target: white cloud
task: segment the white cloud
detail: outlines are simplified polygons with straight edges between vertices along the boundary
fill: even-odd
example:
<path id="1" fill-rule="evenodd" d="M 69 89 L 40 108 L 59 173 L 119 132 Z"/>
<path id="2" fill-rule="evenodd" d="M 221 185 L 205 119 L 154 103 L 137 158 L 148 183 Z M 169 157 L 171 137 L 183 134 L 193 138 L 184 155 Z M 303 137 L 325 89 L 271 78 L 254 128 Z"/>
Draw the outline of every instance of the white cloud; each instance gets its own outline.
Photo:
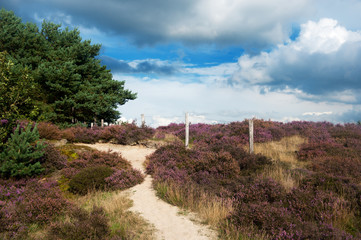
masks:
<path id="1" fill-rule="evenodd" d="M 309 54 L 320 53 L 329 54 L 339 50 L 341 46 L 347 42 L 349 43 L 361 41 L 361 37 L 360 33 L 356 32 L 349 31 L 345 28 L 339 25 L 337 21 L 333 19 L 324 18 L 317 22 L 309 21 L 305 24 L 301 24 L 301 29 L 300 35 L 296 42 L 291 42 L 288 47 L 292 48 L 299 51 Z"/>
<path id="2" fill-rule="evenodd" d="M 186 112 L 190 112 L 190 122 L 195 123 L 202 122 L 207 123 L 241 121 L 247 118 L 253 117 L 283 121 L 287 119 L 306 119 L 311 120 L 317 117 L 317 120 L 331 120 L 330 115 L 314 116 L 301 116 L 306 112 L 325 112 L 325 109 L 334 113 L 341 114 L 352 109 L 351 105 L 340 103 L 316 102 L 301 100 L 292 94 L 280 92 L 269 92 L 261 95 L 258 87 L 243 87 L 233 88 L 228 86 L 210 85 L 202 82 L 194 83 L 190 83 L 183 79 L 184 76 L 173 77 L 170 81 L 167 77 L 156 79 L 148 79 L 145 81 L 141 78 L 123 75 L 115 75 L 116 79 L 126 80 L 125 85 L 126 88 L 138 93 L 138 99 L 129 102 L 119 108 L 120 111 L 125 118 L 140 119 L 140 115 L 145 113 L 146 123 L 152 126 L 166 125 L 172 122 L 184 122 Z"/>
<path id="3" fill-rule="evenodd" d="M 147 125 L 149 124 L 150 126 L 155 127 L 162 126 L 166 126 L 170 124 L 171 123 L 180 123 L 182 122 L 180 118 L 178 117 L 172 117 L 166 118 L 168 117 L 155 116 L 151 116 L 152 121 L 150 122 L 152 123 L 147 123 Z M 184 120 L 183 121 L 184 123 Z"/>
<path id="4" fill-rule="evenodd" d="M 189 11 L 184 13 L 184 18 L 174 19 L 168 27 L 168 33 L 171 38 L 193 41 L 203 40 L 206 41 L 220 41 L 226 43 L 231 43 L 242 42 L 246 45 L 253 45 L 256 43 L 277 43 L 285 40 L 290 30 L 288 24 L 304 14 L 308 8 L 309 0 L 303 0 L 294 1 L 280 0 L 271 1 L 261 0 L 255 0 L 251 1 L 243 0 L 221 0 L 200 0 L 194 2 Z"/>
<path id="5" fill-rule="evenodd" d="M 330 115 L 333 113 L 331 112 L 306 112 L 301 115 L 306 116 L 317 116 L 326 115 Z"/>
<path id="6" fill-rule="evenodd" d="M 301 29 L 299 37 L 294 41 L 290 41 L 286 44 L 281 45 L 269 52 L 262 52 L 258 55 L 254 56 L 244 55 L 238 59 L 239 69 L 232 77 L 233 83 L 256 85 L 262 86 L 264 91 L 284 90 L 291 91 L 296 94 L 301 98 L 307 98 L 311 100 L 319 100 L 321 99 L 329 101 L 350 102 L 357 101 L 361 88 L 361 82 L 358 80 L 361 73 L 361 66 L 357 63 L 361 61 L 361 33 L 348 30 L 338 24 L 336 20 L 330 19 L 322 19 L 316 23 L 311 21 L 301 25 Z"/>
<path id="7" fill-rule="evenodd" d="M 185 73 L 189 73 L 203 75 L 208 75 L 225 76 L 229 76 L 233 74 L 238 68 L 238 67 L 237 63 L 223 63 L 218 65 L 209 67 L 188 67 L 183 69 L 184 74 Z"/>

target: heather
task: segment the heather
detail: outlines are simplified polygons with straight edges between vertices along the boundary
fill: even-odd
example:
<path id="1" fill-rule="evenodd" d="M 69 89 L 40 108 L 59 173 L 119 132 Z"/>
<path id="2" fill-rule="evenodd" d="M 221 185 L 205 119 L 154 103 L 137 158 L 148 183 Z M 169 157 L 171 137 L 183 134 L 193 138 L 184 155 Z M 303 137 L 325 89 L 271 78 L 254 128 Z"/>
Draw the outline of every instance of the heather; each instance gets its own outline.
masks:
<path id="1" fill-rule="evenodd" d="M 28 171 L 29 167 L 21 171 L 16 171 L 17 174 L 6 174 L 5 170 L 10 168 L 4 157 L 1 165 L 3 172 L 0 182 L 0 239 L 47 239 L 51 238 L 60 239 L 129 239 L 140 231 L 139 234 L 148 236 L 150 233 L 146 224 L 126 210 L 130 205 L 119 205 L 113 209 L 105 209 L 94 204 L 90 209 L 85 209 L 76 200 L 82 196 L 92 196 L 99 192 L 116 192 L 143 182 L 144 177 L 142 173 L 132 168 L 130 163 L 117 153 L 96 151 L 86 147 L 69 144 L 58 147 L 49 142 L 39 140 L 40 134 L 51 139 L 58 139 L 59 129 L 48 123 L 40 124 L 42 130 L 38 132 L 37 125 L 22 120 L 14 130 L 5 146 L 5 151 L 2 155 L 14 153 L 14 159 L 22 163 L 34 163 L 42 169 L 38 172 Z M 135 227 L 128 226 L 127 220 L 142 222 L 139 230 Z M 47 133 L 43 131 L 49 127 L 54 130 Z M 18 137 L 21 144 L 15 144 Z M 112 219 L 107 218 L 109 214 L 113 215 Z M 41 143 L 41 148 L 35 148 Z M 121 201 L 128 201 L 124 197 Z M 17 146 L 19 151 L 14 150 Z M 120 214 L 126 215 L 122 218 Z M 116 221 L 115 216 L 120 219 Z M 20 166 L 28 166 L 24 164 Z"/>
<path id="2" fill-rule="evenodd" d="M 0 237 L 3 239 L 22 239 L 26 238 L 29 227 L 33 224 L 37 224 L 42 225 L 47 224 L 65 212 L 72 204 L 63 197 L 55 181 L 48 180 L 44 181 L 37 179 L 30 179 L 17 181 L 11 180 L 1 180 L 0 191 L 0 230 Z"/>
<path id="3" fill-rule="evenodd" d="M 147 171 L 154 177 L 154 185 L 160 196 L 171 203 L 197 211 L 202 208 L 192 203 L 197 199 L 205 203 L 201 196 L 207 196 L 208 200 L 217 199 L 222 203 L 232 202 L 229 213 L 219 221 L 214 221 L 219 229 L 222 237 L 229 239 L 226 235 L 244 239 L 252 238 L 279 239 L 359 239 L 361 235 L 361 149 L 361 126 L 356 124 L 335 125 L 327 122 L 301 122 L 281 123 L 269 121 L 256 120 L 254 124 L 255 132 L 255 154 L 248 154 L 248 121 L 226 124 L 192 124 L 190 128 L 191 147 L 187 150 L 180 142 L 161 147 L 149 157 Z M 184 139 L 184 124 L 171 124 L 157 129 L 156 137 L 170 134 Z M 287 154 L 268 154 L 272 143 L 278 142 L 286 148 L 294 138 L 296 143 Z"/>
<path id="4" fill-rule="evenodd" d="M 144 140 L 152 138 L 155 132 L 156 131 L 152 128 L 145 126 L 138 127 L 135 123 L 126 123 L 119 125 L 113 125 L 101 127 L 97 126 L 93 126 L 92 128 L 77 124 L 72 125 L 68 125 L 64 128 L 48 122 L 39 122 L 38 126 L 40 137 L 49 140 L 54 140 L 65 139 L 70 142 L 75 143 L 87 143 L 106 142 L 110 142 L 116 144 L 128 145 L 137 144 Z"/>

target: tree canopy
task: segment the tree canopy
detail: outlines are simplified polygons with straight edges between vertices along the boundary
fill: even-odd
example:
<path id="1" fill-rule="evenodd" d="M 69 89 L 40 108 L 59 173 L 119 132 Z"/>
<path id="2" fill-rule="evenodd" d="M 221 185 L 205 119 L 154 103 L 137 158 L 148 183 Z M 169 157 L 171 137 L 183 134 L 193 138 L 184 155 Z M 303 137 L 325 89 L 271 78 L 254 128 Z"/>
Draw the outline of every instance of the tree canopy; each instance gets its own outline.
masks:
<path id="1" fill-rule="evenodd" d="M 5 91 L 12 96 L 9 100 L 5 95 L 1 98 L 1 111 L 6 110 L 11 106 L 7 104 L 14 96 L 11 90 L 26 100 L 16 108 L 17 112 L 33 120 L 45 120 L 55 122 L 90 121 L 102 119 L 109 122 L 113 122 L 121 116 L 116 107 L 124 104 L 128 101 L 136 99 L 136 94 L 124 88 L 124 81 L 114 80 L 110 71 L 105 66 L 101 65 L 100 60 L 96 58 L 99 54 L 102 45 L 92 44 L 90 40 L 83 41 L 77 29 L 62 28 L 61 25 L 46 21 L 42 23 L 41 29 L 34 23 L 25 23 L 11 11 L 0 9 L 0 30 L 1 76 L 0 83 L 2 87 L 1 91 Z M 8 87 L 4 89 L 3 85 Z"/>

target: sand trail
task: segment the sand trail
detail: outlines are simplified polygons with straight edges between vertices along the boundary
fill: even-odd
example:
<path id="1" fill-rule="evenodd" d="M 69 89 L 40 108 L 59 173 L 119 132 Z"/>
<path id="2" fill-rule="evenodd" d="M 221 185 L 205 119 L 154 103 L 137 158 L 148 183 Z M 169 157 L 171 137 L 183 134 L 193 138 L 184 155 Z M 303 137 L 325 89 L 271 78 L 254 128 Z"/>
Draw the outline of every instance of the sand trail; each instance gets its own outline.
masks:
<path id="1" fill-rule="evenodd" d="M 152 187 L 152 179 L 150 175 L 146 175 L 145 181 L 141 184 L 135 186 L 129 189 L 130 197 L 133 201 L 133 207 L 129 210 L 141 213 L 142 217 L 151 223 L 157 231 L 156 234 L 158 240 L 201 240 L 216 239 L 216 234 L 214 231 L 210 230 L 208 226 L 200 224 L 194 219 L 196 219 L 195 215 L 190 213 L 185 215 L 179 214 L 182 212 L 178 207 L 168 204 L 157 197 L 155 191 Z M 143 164 L 147 156 L 156 150 L 139 146 L 127 146 L 111 144 L 104 144 L 98 143 L 96 144 L 82 144 L 99 150 L 106 151 L 111 150 L 115 152 L 120 152 L 124 158 L 131 162 L 132 166 L 144 173 L 145 171 Z"/>

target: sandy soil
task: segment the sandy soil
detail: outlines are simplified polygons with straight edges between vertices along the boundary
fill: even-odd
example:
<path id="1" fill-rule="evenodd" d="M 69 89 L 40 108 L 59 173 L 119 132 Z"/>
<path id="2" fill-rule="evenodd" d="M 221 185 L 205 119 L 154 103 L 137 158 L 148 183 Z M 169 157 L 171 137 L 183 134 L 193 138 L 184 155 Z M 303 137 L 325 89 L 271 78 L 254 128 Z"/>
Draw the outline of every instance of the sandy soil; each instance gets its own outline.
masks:
<path id="1" fill-rule="evenodd" d="M 197 240 L 216 239 L 216 233 L 208 228 L 206 225 L 199 224 L 194 214 L 189 213 L 184 215 L 180 209 L 161 200 L 156 196 L 155 191 L 152 187 L 152 179 L 150 175 L 147 175 L 144 182 L 128 190 L 131 192 L 130 196 L 134 204 L 130 210 L 138 212 L 156 228 L 157 232 L 157 240 Z M 120 152 L 122 156 L 131 162 L 134 168 L 141 170 L 144 173 L 143 163 L 148 155 L 156 150 L 139 146 L 126 146 L 110 144 L 101 144 L 82 144 L 99 150 L 106 151 L 111 150 L 115 152 Z"/>

